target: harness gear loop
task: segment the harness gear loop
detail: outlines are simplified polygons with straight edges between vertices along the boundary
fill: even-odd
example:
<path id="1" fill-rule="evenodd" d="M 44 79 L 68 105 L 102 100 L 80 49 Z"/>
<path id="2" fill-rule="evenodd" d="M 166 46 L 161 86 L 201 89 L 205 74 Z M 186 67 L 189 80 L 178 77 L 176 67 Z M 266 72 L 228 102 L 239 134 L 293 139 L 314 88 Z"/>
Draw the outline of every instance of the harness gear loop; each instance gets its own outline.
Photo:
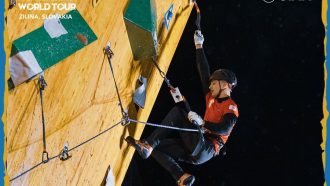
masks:
<path id="1" fill-rule="evenodd" d="M 47 84 L 44 78 L 44 74 L 42 72 L 39 77 L 38 84 L 40 96 L 41 108 L 42 119 L 42 123 L 43 141 L 43 148 L 42 161 L 43 163 L 47 163 L 49 159 L 48 157 L 48 153 L 46 149 L 46 139 L 45 122 L 44 116 L 43 103 L 43 93 L 42 93 L 45 88 L 46 88 Z"/>
<path id="2" fill-rule="evenodd" d="M 110 66 L 110 68 L 113 78 L 116 90 L 117 96 L 118 96 L 119 104 L 121 111 L 122 117 L 125 118 L 127 117 L 127 114 L 124 109 L 123 106 L 120 96 L 118 88 L 115 77 L 113 69 L 111 60 L 114 54 L 110 47 L 110 43 L 109 41 L 107 45 L 104 49 L 104 51 L 107 56 L 108 61 Z"/>

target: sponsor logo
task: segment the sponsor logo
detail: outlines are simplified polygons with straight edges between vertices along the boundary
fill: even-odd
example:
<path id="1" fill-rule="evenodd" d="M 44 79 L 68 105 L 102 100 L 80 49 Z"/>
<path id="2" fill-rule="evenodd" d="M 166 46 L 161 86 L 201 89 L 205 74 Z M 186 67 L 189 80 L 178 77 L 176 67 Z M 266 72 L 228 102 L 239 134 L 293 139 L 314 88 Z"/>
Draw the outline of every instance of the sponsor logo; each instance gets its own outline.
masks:
<path id="1" fill-rule="evenodd" d="M 233 105 L 229 105 L 229 110 L 237 111 L 237 107 Z"/>
<path id="2" fill-rule="evenodd" d="M 210 108 L 213 104 L 215 100 L 213 99 L 212 98 L 209 102 L 208 107 Z"/>

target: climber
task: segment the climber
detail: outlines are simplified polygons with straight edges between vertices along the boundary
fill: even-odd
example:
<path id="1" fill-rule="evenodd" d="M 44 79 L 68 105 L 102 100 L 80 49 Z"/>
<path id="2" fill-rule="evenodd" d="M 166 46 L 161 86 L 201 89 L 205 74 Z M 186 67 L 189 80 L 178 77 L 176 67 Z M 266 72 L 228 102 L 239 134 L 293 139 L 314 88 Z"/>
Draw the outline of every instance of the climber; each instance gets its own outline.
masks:
<path id="1" fill-rule="evenodd" d="M 134 147 L 140 156 L 145 159 L 151 156 L 162 166 L 169 172 L 176 181 L 178 185 L 192 185 L 195 180 L 194 176 L 184 171 L 176 161 L 181 161 L 193 164 L 201 164 L 218 155 L 221 149 L 226 142 L 238 118 L 238 111 L 236 103 L 230 97 L 233 89 L 237 84 L 237 80 L 235 75 L 232 71 L 225 69 L 218 69 L 210 76 L 209 66 L 202 47 L 204 38 L 200 30 L 196 30 L 194 35 L 194 39 L 196 50 L 196 58 L 197 66 L 202 83 L 203 90 L 206 97 L 206 108 L 203 120 L 196 112 L 191 111 L 187 114 L 185 110 L 176 105 L 166 116 L 161 123 L 178 127 L 187 128 L 195 128 L 192 122 L 196 123 L 205 132 L 202 136 L 198 133 L 194 132 L 179 131 L 179 138 L 169 138 L 169 134 L 174 130 L 163 128 L 157 128 L 148 138 L 141 140 L 136 140 L 129 136 L 125 140 Z"/>

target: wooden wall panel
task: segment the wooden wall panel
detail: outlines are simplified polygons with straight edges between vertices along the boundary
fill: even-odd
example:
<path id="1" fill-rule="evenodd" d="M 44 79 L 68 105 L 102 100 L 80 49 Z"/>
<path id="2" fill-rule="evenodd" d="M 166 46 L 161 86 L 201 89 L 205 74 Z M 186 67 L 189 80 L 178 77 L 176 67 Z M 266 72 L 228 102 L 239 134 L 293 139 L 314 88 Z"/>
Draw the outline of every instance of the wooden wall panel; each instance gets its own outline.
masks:
<path id="1" fill-rule="evenodd" d="M 151 65 L 151 61 L 134 61 L 131 50 L 123 18 L 124 10 L 128 4 L 128 0 L 99 0 L 97 5 L 93 7 L 92 0 L 81 1 L 71 0 L 76 4 L 79 11 L 98 37 L 96 41 L 75 53 L 56 65 L 45 71 L 45 78 L 48 85 L 44 92 L 44 107 L 46 123 L 46 133 L 47 149 L 50 157 L 57 155 L 66 141 L 71 148 L 99 133 L 121 120 L 121 116 L 116 93 L 108 62 L 104 57 L 103 48 L 110 40 L 114 54 L 112 62 L 124 107 L 128 109 L 131 117 L 143 121 L 147 120 L 163 81 L 155 68 Z M 145 125 L 137 124 L 131 124 L 125 127 L 120 125 L 108 132 L 70 152 L 73 157 L 66 161 L 62 161 L 57 158 L 40 166 L 10 183 L 12 185 L 99 185 L 103 180 L 108 167 L 110 164 L 116 179 L 116 185 L 121 185 L 134 151 L 122 139 L 128 135 L 139 138 Z M 43 149 L 42 138 L 41 108 L 36 79 L 19 86 L 10 92 L 6 92 L 6 111 L 5 120 L 6 124 L 7 180 L 32 167 L 40 162 Z M 165 0 L 156 2 L 157 10 L 157 19 L 160 42 L 158 65 L 166 72 L 169 66 L 193 6 L 187 0 Z M 8 60 L 12 41 L 42 26 L 43 20 L 18 20 L 18 14 L 31 12 L 23 11 L 16 7 L 6 12 L 7 20 L 5 27 L 5 46 Z M 137 111 L 132 102 L 132 96 L 136 87 L 136 80 L 141 73 L 148 78 L 147 97 L 145 108 Z M 164 30 L 160 33 L 162 16 L 174 1 L 174 16 L 169 30 Z M 6 66 L 7 71 L 6 78 L 9 79 L 8 62 Z M 46 12 L 36 11 L 38 15 Z M 54 11 L 48 11 L 45 13 L 54 13 Z M 30 2 L 41 2 L 39 1 L 26 1 Z"/>

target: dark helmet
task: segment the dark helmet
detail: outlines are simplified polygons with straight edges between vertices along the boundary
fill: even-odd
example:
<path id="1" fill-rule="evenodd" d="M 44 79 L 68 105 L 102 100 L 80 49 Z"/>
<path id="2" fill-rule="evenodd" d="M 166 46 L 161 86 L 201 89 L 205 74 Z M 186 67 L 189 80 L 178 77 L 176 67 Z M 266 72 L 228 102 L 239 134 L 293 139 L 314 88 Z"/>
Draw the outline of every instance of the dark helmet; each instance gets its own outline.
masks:
<path id="1" fill-rule="evenodd" d="M 231 83 L 232 87 L 233 89 L 236 85 L 237 87 L 237 79 L 235 74 L 231 71 L 227 69 L 219 69 L 215 71 L 214 71 L 212 75 L 211 75 L 209 79 L 210 81 L 215 80 L 222 80 L 227 81 L 230 85 Z"/>

